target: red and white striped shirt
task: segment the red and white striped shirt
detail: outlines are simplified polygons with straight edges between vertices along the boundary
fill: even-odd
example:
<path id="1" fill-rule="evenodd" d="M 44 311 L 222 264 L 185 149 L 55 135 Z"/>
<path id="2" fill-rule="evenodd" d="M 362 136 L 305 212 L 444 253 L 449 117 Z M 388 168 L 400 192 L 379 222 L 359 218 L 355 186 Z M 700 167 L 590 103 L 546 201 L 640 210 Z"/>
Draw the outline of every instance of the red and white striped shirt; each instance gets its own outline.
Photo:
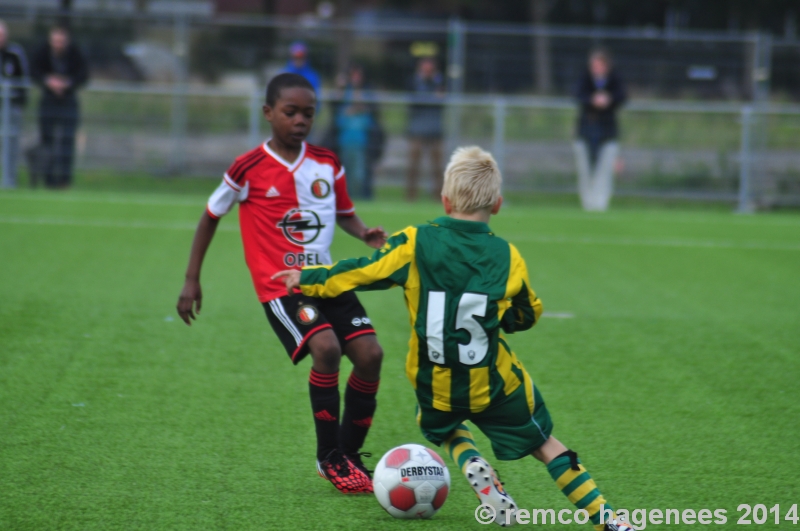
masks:
<path id="1" fill-rule="evenodd" d="M 306 265 L 327 265 L 332 263 L 329 249 L 334 235 L 337 216 L 352 216 L 356 212 L 347 192 L 345 172 L 336 155 L 326 149 L 303 142 L 300 154 L 294 162 L 287 162 L 269 148 L 266 143 L 238 157 L 225 174 L 222 183 L 210 197 L 207 207 L 208 214 L 215 219 L 227 214 L 235 203 L 240 203 L 240 224 L 245 256 L 259 300 L 265 303 L 286 294 L 284 283 L 271 280 L 272 274 L 285 269 L 298 269 Z"/>

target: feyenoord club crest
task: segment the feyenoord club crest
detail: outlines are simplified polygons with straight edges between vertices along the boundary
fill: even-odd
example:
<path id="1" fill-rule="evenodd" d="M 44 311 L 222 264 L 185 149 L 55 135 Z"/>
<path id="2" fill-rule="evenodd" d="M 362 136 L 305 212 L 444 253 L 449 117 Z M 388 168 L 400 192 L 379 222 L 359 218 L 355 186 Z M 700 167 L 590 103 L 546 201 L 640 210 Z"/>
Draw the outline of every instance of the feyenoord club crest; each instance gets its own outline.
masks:
<path id="1" fill-rule="evenodd" d="M 322 179 L 317 179 L 312 183 L 311 187 L 311 191 L 313 195 L 317 198 L 322 199 L 327 198 L 331 191 L 331 186 L 326 180 Z"/>
<path id="2" fill-rule="evenodd" d="M 319 217 L 315 212 L 310 210 L 292 209 L 286 213 L 284 217 L 277 225 L 283 232 L 286 238 L 293 243 L 301 245 L 313 242 L 319 235 L 320 231 L 324 228 Z"/>
<path id="3" fill-rule="evenodd" d="M 300 307 L 297 313 L 297 319 L 302 323 L 307 325 L 313 323 L 318 317 L 318 310 L 313 306 L 309 305 L 305 305 Z"/>

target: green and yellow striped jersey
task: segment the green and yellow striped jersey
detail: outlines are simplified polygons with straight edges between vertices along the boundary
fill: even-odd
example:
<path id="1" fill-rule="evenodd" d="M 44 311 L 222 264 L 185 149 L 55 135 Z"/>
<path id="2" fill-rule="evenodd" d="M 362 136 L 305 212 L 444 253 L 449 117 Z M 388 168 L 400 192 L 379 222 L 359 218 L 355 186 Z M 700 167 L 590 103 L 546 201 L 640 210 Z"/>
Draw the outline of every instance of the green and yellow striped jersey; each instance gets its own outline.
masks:
<path id="1" fill-rule="evenodd" d="M 301 291 L 308 296 L 334 297 L 351 290 L 361 291 L 403 286 L 412 329 L 406 365 L 407 375 L 415 389 L 420 405 L 443 411 L 481 412 L 494 401 L 510 394 L 524 382 L 525 372 L 502 336 L 501 330 L 510 333 L 528 329 L 535 324 L 542 312 L 542 304 L 530 287 L 526 265 L 515 247 L 493 233 L 485 223 L 441 217 L 428 224 L 405 229 L 391 236 L 384 247 L 376 251 L 372 257 L 343 260 L 331 266 L 304 268 L 301 277 Z"/>

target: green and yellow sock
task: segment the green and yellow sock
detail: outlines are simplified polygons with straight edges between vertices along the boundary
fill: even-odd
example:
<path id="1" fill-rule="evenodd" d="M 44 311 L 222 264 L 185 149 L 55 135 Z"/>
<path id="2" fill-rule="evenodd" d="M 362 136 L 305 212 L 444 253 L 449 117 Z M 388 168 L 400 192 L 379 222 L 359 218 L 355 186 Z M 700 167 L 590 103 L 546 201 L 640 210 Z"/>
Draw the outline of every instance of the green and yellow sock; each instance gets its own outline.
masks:
<path id="1" fill-rule="evenodd" d="M 596 531 L 603 531 L 605 527 L 601 522 L 601 507 L 605 513 L 603 521 L 607 522 L 616 517 L 612 507 L 608 504 L 584 466 L 580 462 L 576 453 L 571 451 L 567 451 L 552 460 L 547 466 L 548 471 L 558 487 L 567 498 L 579 509 L 585 509 L 588 513 Z"/>
<path id="2" fill-rule="evenodd" d="M 465 475 L 465 468 L 469 461 L 473 457 L 482 457 L 474 443 L 474 440 L 470 430 L 466 425 L 460 424 L 442 445 L 444 449 Z"/>

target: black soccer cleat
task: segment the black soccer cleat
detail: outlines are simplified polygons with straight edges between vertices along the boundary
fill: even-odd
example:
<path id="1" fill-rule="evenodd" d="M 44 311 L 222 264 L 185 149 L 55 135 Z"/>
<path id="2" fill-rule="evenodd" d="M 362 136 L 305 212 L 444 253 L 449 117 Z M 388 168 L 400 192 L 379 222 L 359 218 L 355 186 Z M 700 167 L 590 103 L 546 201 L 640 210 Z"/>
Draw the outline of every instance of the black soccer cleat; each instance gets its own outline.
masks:
<path id="1" fill-rule="evenodd" d="M 367 468 L 363 462 L 362 458 L 371 458 L 372 456 L 371 452 L 353 452 L 349 453 L 344 453 L 344 456 L 357 468 L 364 473 L 367 477 L 371 479 L 374 471 Z"/>
<path id="2" fill-rule="evenodd" d="M 338 450 L 332 450 L 323 461 L 317 461 L 317 470 L 319 475 L 333 484 L 336 489 L 345 494 L 364 493 L 373 493 L 373 488 L 371 479 Z"/>

